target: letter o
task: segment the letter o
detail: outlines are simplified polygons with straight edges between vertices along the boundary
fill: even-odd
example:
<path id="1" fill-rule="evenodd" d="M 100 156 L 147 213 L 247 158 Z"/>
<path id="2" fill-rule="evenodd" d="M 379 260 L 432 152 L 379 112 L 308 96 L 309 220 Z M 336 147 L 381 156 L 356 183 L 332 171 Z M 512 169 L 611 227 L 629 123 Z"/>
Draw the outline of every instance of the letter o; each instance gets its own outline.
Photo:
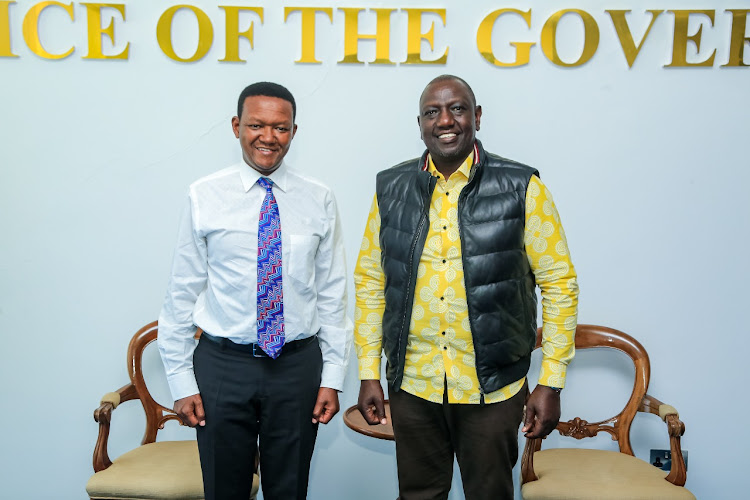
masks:
<path id="1" fill-rule="evenodd" d="M 587 12 L 577 9 L 568 9 L 555 12 L 545 23 L 542 29 L 541 36 L 541 48 L 545 56 L 553 63 L 559 66 L 568 67 L 580 66 L 590 60 L 595 53 L 598 47 L 600 35 L 598 25 L 592 16 Z M 584 24 L 584 45 L 582 53 L 578 60 L 571 63 L 567 63 L 561 60 L 557 52 L 556 41 L 556 32 L 558 23 L 563 16 L 570 13 L 577 14 L 582 20 Z"/>
<path id="2" fill-rule="evenodd" d="M 195 62 L 205 57 L 212 45 L 214 36 L 212 24 L 207 14 L 197 7 L 189 5 L 176 5 L 166 10 L 160 18 L 157 24 L 157 37 L 158 43 L 163 53 L 171 59 L 181 62 Z M 175 13 L 181 9 L 188 9 L 193 12 L 197 19 L 199 31 L 199 38 L 197 47 L 195 53 L 190 58 L 182 58 L 177 55 L 174 50 L 171 37 L 172 31 L 172 23 Z"/>

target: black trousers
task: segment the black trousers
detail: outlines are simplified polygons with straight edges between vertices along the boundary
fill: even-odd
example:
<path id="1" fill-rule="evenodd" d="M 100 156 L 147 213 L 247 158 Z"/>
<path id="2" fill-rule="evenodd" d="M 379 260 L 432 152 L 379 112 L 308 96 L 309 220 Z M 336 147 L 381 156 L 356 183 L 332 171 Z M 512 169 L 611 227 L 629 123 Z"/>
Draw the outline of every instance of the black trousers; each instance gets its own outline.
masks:
<path id="1" fill-rule="evenodd" d="M 202 470 L 206 500 L 249 500 L 256 450 L 260 450 L 261 486 L 265 500 L 302 500 L 306 498 L 310 465 L 317 433 L 317 425 L 312 423 L 312 414 L 320 385 L 322 366 L 322 357 L 318 342 L 314 341 L 299 349 L 281 354 L 277 359 L 254 357 L 251 353 L 239 352 L 208 340 L 201 339 L 194 353 L 194 368 L 206 416 L 206 426 L 197 428 L 197 438 Z"/>
<path id="2" fill-rule="evenodd" d="M 433 403 L 400 390 L 389 394 L 392 421 L 395 437 L 400 500 L 444 500 L 448 498 L 453 472 L 454 454 L 459 464 L 466 500 L 514 500 L 512 470 L 518 458 L 518 433 L 528 388 L 524 386 L 520 392 L 507 401 L 482 405 L 448 403 L 446 389 L 443 403 Z"/>

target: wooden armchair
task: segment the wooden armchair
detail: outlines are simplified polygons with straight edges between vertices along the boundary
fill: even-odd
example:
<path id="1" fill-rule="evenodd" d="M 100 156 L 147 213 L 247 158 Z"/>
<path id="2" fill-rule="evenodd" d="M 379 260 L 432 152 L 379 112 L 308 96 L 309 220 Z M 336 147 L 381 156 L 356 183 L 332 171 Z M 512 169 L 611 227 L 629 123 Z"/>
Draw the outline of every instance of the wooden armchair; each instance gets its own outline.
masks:
<path id="1" fill-rule="evenodd" d="M 551 449 L 541 451 L 541 439 L 527 440 L 521 464 L 522 497 L 526 500 L 557 499 L 597 500 L 620 499 L 638 500 L 696 499 L 684 486 L 686 479 L 686 469 L 682 454 L 680 443 L 685 427 L 676 410 L 647 394 L 650 376 L 650 364 L 648 354 L 639 342 L 625 333 L 607 327 L 591 325 L 578 325 L 575 340 L 576 349 L 609 348 L 621 351 L 631 358 L 635 367 L 635 380 L 632 393 L 625 407 L 619 414 L 600 422 L 590 423 L 578 417 L 558 424 L 557 429 L 560 434 L 578 439 L 595 436 L 600 432 L 608 432 L 619 445 L 619 452 L 587 449 Z M 659 415 L 667 426 L 672 457 L 671 471 L 665 476 L 664 471 L 634 456 L 630 440 L 630 426 L 637 412 Z M 541 328 L 537 333 L 537 348 L 541 347 Z"/>
<path id="2" fill-rule="evenodd" d="M 142 373 L 142 360 L 144 349 L 157 338 L 157 322 L 152 322 L 136 332 L 129 344 L 127 357 L 130 383 L 115 391 L 104 395 L 99 406 L 94 412 L 94 419 L 99 425 L 99 433 L 93 456 L 93 466 L 95 473 L 87 483 L 86 489 L 90 499 L 151 499 L 155 500 L 204 499 L 202 477 L 196 441 L 156 441 L 157 432 L 170 420 L 175 420 L 181 425 L 185 425 L 172 410 L 158 404 L 149 393 Z M 146 427 L 141 446 L 111 461 L 108 455 L 107 446 L 113 411 L 122 403 L 131 400 L 140 400 L 146 416 Z M 251 499 L 255 499 L 260 485 L 257 470 L 258 461 L 256 456 L 256 471 L 254 475 Z"/>

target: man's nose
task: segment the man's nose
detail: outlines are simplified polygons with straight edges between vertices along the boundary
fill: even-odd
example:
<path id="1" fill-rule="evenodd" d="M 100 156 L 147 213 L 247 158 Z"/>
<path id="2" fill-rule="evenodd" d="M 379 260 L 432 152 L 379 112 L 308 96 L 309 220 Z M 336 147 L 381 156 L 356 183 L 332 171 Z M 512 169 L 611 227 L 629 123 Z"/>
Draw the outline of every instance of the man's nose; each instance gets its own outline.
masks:
<path id="1" fill-rule="evenodd" d="M 438 126 L 447 127 L 453 125 L 454 119 L 453 115 L 448 108 L 440 111 L 438 117 L 437 122 Z"/>
<path id="2" fill-rule="evenodd" d="M 260 140 L 265 143 L 271 143 L 275 142 L 275 136 L 273 132 L 273 128 L 271 127 L 265 127 L 261 129 Z"/>

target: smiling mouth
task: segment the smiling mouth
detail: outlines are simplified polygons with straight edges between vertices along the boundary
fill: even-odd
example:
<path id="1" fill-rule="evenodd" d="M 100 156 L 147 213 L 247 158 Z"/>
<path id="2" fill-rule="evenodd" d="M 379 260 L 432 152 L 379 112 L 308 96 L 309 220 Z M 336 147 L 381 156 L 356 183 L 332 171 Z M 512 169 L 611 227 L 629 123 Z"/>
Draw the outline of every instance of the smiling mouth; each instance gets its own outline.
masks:
<path id="1" fill-rule="evenodd" d="M 260 151 L 262 153 L 266 154 L 270 154 L 274 152 L 275 151 L 269 148 L 260 147 L 256 147 L 256 150 Z"/>
<path id="2" fill-rule="evenodd" d="M 438 139 L 442 141 L 450 141 L 456 138 L 458 134 L 454 133 L 445 133 L 438 135 Z"/>

